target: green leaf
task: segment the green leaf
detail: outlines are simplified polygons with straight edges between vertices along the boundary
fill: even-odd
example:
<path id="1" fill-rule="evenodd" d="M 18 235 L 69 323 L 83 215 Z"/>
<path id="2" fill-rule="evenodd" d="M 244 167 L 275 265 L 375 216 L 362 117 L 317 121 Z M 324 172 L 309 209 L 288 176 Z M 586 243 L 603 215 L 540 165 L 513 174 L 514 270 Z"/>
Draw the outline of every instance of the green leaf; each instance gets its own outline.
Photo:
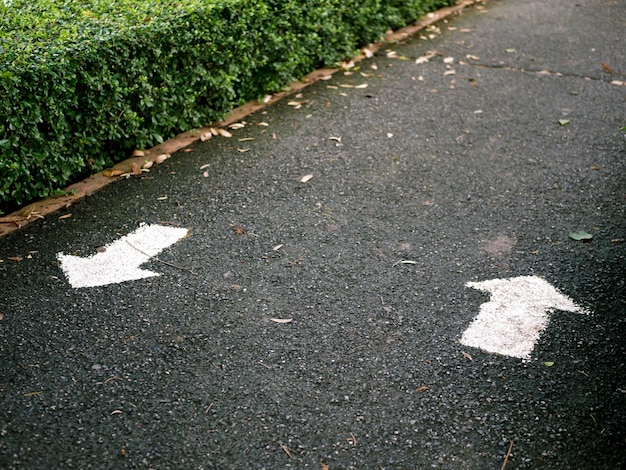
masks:
<path id="1" fill-rule="evenodd" d="M 514 53 L 516 52 L 516 49 L 512 48 L 506 48 L 505 51 L 507 54 Z"/>
<path id="2" fill-rule="evenodd" d="M 552 367 L 554 364 L 554 362 L 544 362 L 543 364 L 548 367 Z"/>
<path id="3" fill-rule="evenodd" d="M 568 125 L 571 121 L 570 119 L 559 119 L 558 121 L 559 125 L 564 126 Z"/>
<path id="4" fill-rule="evenodd" d="M 569 237 L 577 241 L 584 240 L 591 240 L 593 237 L 593 235 L 583 230 L 579 230 L 579 231 L 569 233 Z"/>

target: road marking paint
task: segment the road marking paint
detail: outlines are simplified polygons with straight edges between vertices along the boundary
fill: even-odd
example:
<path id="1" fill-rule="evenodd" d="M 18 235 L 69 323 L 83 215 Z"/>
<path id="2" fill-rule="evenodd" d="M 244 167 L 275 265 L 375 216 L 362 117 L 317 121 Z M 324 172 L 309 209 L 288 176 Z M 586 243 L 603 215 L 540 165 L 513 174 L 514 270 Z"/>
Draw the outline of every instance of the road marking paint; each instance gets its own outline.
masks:
<path id="1" fill-rule="evenodd" d="M 462 336 L 460 341 L 463 345 L 482 349 L 489 352 L 525 359 L 529 358 L 541 333 L 547 327 L 550 311 L 559 310 L 580 313 L 587 313 L 583 308 L 577 305 L 569 298 L 561 293 L 546 281 L 536 276 L 522 276 L 508 279 L 496 279 L 480 282 L 468 282 L 465 286 L 492 293 L 490 301 L 482 304 L 479 313 Z"/>
<path id="2" fill-rule="evenodd" d="M 58 253 L 57 257 L 61 264 L 61 268 L 72 287 L 77 288 L 101 286 L 116 283 L 156 276 L 160 274 L 139 268 L 143 264 L 156 255 L 188 234 L 188 230 L 184 228 L 170 227 L 158 225 L 142 225 L 134 232 L 117 240 L 106 246 L 104 251 L 85 258 Z"/>

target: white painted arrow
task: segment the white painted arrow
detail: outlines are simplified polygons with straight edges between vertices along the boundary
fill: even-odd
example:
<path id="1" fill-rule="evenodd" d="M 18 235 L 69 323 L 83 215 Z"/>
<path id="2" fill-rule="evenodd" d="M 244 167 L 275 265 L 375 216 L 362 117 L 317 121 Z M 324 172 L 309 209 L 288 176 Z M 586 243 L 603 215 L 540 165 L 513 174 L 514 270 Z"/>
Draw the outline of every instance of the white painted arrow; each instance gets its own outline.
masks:
<path id="1" fill-rule="evenodd" d="M 158 225 L 142 225 L 134 232 L 117 240 L 106 246 L 104 251 L 85 258 L 58 253 L 57 257 L 61 263 L 61 267 L 72 287 L 76 288 L 100 286 L 156 276 L 160 274 L 151 271 L 140 269 L 140 265 L 146 262 L 166 248 L 186 236 L 188 230 L 184 228 L 169 227 Z"/>
<path id="2" fill-rule="evenodd" d="M 479 348 L 486 351 L 524 359 L 528 359 L 541 333 L 547 326 L 550 312 L 554 310 L 560 310 L 581 313 L 587 313 L 584 309 L 577 305 L 569 298 L 561 293 L 546 281 L 536 276 L 522 276 L 508 279 L 495 279 L 482 282 L 468 282 L 465 286 L 492 293 L 490 301 L 482 304 L 478 315 L 463 334 L 460 341 L 463 345 Z"/>

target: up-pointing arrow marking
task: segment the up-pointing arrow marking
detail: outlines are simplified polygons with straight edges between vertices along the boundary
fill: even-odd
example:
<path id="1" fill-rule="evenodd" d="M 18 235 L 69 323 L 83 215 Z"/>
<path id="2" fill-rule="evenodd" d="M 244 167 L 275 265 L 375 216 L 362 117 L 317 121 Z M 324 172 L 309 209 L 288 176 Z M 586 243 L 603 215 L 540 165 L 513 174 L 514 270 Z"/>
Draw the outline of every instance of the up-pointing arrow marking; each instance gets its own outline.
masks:
<path id="1" fill-rule="evenodd" d="M 492 293 L 490 301 L 482 304 L 478 315 L 463 334 L 460 342 L 464 345 L 478 348 L 491 352 L 524 359 L 528 359 L 541 333 L 547 326 L 550 312 L 556 310 L 585 313 L 584 309 L 577 305 L 569 298 L 561 293 L 546 281 L 536 276 L 522 276 L 508 279 L 496 279 L 480 282 L 468 282 L 465 286 Z"/>
<path id="2" fill-rule="evenodd" d="M 74 288 L 93 287 L 156 276 L 160 274 L 151 271 L 140 269 L 140 266 L 169 246 L 175 243 L 186 235 L 188 230 L 184 228 L 170 227 L 158 225 L 143 225 L 135 231 L 113 242 L 105 247 L 105 251 L 85 258 L 58 253 L 57 257 L 61 263 L 61 267 L 69 282 Z"/>

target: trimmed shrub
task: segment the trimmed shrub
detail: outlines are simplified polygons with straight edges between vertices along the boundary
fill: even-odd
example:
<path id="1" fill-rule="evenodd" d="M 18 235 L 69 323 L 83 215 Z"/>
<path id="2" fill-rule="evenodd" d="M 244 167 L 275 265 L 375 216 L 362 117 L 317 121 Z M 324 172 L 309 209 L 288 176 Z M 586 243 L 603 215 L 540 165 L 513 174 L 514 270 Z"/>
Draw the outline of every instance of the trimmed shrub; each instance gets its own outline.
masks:
<path id="1" fill-rule="evenodd" d="M 380 38 L 387 29 L 408 25 L 430 10 L 452 3 L 448 0 L 182 0 L 178 2 L 167 0 L 4 0 L 0 5 L 0 212 L 55 193 L 68 184 L 125 158 L 135 148 L 148 148 L 181 132 L 221 120 L 230 109 L 243 102 L 275 91 L 319 66 L 333 64 L 354 55 L 358 47 Z"/>

